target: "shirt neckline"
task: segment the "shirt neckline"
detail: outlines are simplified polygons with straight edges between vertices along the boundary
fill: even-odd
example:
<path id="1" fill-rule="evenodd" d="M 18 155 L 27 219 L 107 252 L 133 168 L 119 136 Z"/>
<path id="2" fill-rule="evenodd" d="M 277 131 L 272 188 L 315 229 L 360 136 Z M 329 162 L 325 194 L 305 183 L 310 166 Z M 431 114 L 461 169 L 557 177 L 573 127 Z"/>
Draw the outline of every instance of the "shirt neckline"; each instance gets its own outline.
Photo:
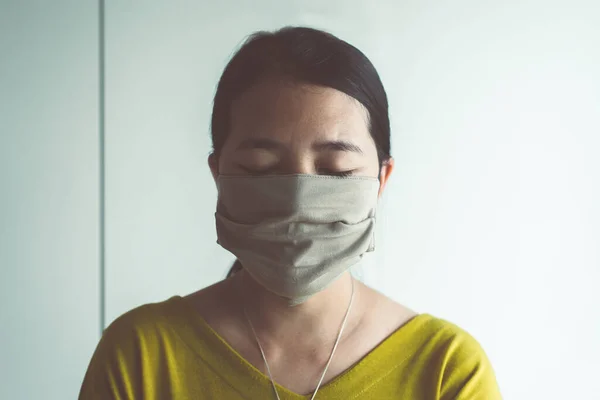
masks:
<path id="1" fill-rule="evenodd" d="M 242 397 L 250 399 L 263 398 L 265 394 L 273 391 L 269 377 L 263 373 L 243 357 L 221 336 L 210 326 L 187 299 L 177 295 L 168 300 L 173 309 L 167 314 L 171 318 L 178 319 L 177 334 L 201 359 L 231 387 L 240 393 Z M 383 378 L 393 369 L 403 364 L 414 349 L 414 345 L 410 343 L 418 334 L 433 318 L 430 314 L 418 314 L 398 328 L 356 363 L 330 381 L 320 387 L 319 392 L 326 398 L 341 398 L 350 399 L 356 397 Z M 301 395 L 275 383 L 278 392 L 282 400 L 302 400 L 309 399 L 311 395 Z"/>

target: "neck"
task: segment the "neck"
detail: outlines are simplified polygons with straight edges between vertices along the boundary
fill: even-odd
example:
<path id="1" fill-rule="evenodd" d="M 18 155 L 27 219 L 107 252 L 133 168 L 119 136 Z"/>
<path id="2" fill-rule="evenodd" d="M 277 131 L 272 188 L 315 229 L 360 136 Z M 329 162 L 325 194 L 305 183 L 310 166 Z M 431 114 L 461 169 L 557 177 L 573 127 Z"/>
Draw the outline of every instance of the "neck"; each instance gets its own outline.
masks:
<path id="1" fill-rule="evenodd" d="M 343 319 L 348 309 L 352 290 L 353 277 L 348 271 L 324 290 L 312 296 L 303 303 L 293 306 L 289 306 L 289 300 L 280 297 L 264 288 L 258 283 L 246 272 L 242 270 L 232 278 L 232 286 L 238 288 L 240 307 L 244 307 L 257 333 L 266 346 L 271 347 L 291 346 L 312 348 L 330 344 L 336 339 Z M 342 339 L 349 336 L 360 322 L 363 313 L 360 304 L 362 285 L 354 281 L 354 296 L 352 309 L 347 322 Z"/>

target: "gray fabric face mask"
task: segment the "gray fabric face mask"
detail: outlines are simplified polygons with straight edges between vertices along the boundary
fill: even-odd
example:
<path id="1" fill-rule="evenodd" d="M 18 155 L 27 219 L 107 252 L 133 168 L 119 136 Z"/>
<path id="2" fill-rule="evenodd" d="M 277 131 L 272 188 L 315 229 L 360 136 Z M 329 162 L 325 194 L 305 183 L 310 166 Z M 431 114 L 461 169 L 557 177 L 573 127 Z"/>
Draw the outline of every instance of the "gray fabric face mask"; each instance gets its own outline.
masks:
<path id="1" fill-rule="evenodd" d="M 311 296 L 327 287 L 352 266 L 359 262 L 365 253 L 374 250 L 374 226 L 379 187 L 379 179 L 366 177 L 341 177 L 317 175 L 271 175 L 267 176 L 221 176 L 217 177 L 218 199 L 216 217 L 217 243 L 235 255 L 248 273 L 266 289 L 289 300 L 290 305 L 300 304 Z"/>

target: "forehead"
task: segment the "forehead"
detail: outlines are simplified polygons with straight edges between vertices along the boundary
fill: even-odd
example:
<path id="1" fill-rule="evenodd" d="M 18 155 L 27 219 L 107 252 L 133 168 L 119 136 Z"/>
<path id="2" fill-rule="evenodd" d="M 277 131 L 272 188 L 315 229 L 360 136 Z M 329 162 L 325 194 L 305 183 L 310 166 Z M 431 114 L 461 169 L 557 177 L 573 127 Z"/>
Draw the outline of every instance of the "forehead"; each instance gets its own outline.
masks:
<path id="1" fill-rule="evenodd" d="M 306 139 L 316 136 L 326 136 L 330 138 L 348 138 L 361 141 L 370 139 L 368 128 L 368 112 L 357 100 L 336 89 L 321 86 L 277 80 L 269 80 L 256 85 L 239 96 L 232 104 L 230 135 L 235 136 L 276 136 L 282 139 L 293 136 L 301 133 L 301 138 Z"/>

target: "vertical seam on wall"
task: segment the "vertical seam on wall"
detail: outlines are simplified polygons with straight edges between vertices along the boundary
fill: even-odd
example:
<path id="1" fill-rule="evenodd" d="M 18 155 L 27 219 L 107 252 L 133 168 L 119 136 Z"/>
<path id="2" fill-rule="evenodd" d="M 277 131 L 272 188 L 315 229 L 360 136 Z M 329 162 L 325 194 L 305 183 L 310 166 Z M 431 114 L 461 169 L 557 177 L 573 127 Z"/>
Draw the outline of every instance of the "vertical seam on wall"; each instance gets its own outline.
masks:
<path id="1" fill-rule="evenodd" d="M 101 337 L 105 327 L 106 294 L 105 269 L 105 51 L 105 43 L 104 30 L 105 26 L 104 15 L 105 8 L 104 0 L 99 0 L 99 44 L 99 126 L 99 171 L 100 175 L 99 180 L 99 278 L 99 327 Z"/>

